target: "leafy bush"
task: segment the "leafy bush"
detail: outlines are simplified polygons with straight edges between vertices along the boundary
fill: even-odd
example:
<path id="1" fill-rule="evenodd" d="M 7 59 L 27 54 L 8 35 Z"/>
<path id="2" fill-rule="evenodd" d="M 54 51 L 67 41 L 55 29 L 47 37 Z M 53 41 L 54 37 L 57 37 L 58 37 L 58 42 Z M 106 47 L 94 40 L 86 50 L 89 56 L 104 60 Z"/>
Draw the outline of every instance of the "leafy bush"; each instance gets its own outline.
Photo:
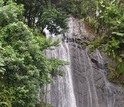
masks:
<path id="1" fill-rule="evenodd" d="M 96 4 L 95 11 L 98 11 L 98 15 L 95 17 L 91 17 L 96 15 L 94 12 L 94 15 L 89 14 L 87 20 L 89 22 L 89 26 L 91 24 L 90 28 L 95 30 L 93 31 L 98 34 L 97 35 L 96 38 L 100 37 L 99 41 L 96 41 L 93 43 L 98 44 L 97 47 L 101 48 L 105 51 L 107 55 L 113 57 L 114 61 L 113 66 L 114 69 L 110 69 L 113 70 L 110 72 L 114 72 L 115 76 L 113 76 L 113 78 L 117 78 L 124 73 L 124 48 L 123 50 L 124 44 L 124 10 L 123 12 L 124 8 L 123 1 L 117 0 L 118 1 L 111 0 L 113 1 L 99 0 L 101 1 L 96 0 Z"/>
<path id="2" fill-rule="evenodd" d="M 48 30 L 52 33 L 58 34 L 63 33 L 64 33 L 67 28 L 67 22 L 66 24 L 67 20 L 66 22 L 67 16 L 66 11 L 65 13 L 62 9 L 58 8 L 60 9 L 50 8 L 48 9 L 44 9 L 43 14 L 42 14 L 40 18 L 39 16 L 39 21 L 38 22 L 39 26 L 43 27 L 42 28 L 42 31 L 46 26 Z"/>
<path id="3" fill-rule="evenodd" d="M 37 100 L 38 102 L 38 98 L 37 96 L 40 90 L 40 88 L 49 83 L 53 80 L 48 76 L 53 73 L 53 68 L 54 70 L 55 68 L 54 73 L 58 75 L 60 71 L 56 68 L 63 65 L 68 63 L 65 62 L 57 59 L 49 59 L 44 55 L 43 50 L 51 46 L 57 45 L 59 41 L 60 40 L 58 40 L 54 42 L 53 43 L 51 39 L 46 40 L 44 36 L 36 31 L 35 32 L 22 22 L 21 18 L 19 17 L 23 17 L 22 14 L 23 6 L 20 7 L 20 6 L 15 3 L 11 2 L 8 2 L 8 4 L 4 6 L 4 5 L 0 7 L 0 15 L 6 14 L 1 18 L 0 25 L 0 106 L 3 107 L 34 107 L 34 106 Z"/>

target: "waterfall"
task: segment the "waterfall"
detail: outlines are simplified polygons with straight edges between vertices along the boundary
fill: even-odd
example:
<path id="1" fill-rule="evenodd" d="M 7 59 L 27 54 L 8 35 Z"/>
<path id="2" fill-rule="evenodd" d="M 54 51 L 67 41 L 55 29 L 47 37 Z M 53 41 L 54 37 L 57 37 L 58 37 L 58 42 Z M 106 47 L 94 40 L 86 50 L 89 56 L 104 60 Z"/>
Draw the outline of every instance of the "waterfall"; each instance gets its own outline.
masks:
<path id="1" fill-rule="evenodd" d="M 92 83 L 90 83 L 94 86 L 92 86 L 93 88 L 92 93 L 95 94 L 91 96 L 94 98 L 91 98 L 95 100 L 94 103 L 96 103 L 96 105 L 92 106 L 93 104 L 93 102 L 91 103 L 91 107 L 92 107 L 96 106 L 94 107 L 99 107 L 98 102 L 98 97 L 96 93 L 96 90 L 93 77 L 93 70 L 92 66 L 91 61 L 87 53 L 87 52 L 86 50 L 86 55 L 88 58 L 90 71 L 90 75 L 87 76 L 90 77 Z M 88 86 L 90 86 L 89 83 Z M 86 72 L 87 72 L 87 71 L 86 70 Z M 88 79 L 87 80 L 88 82 Z"/>
<path id="2" fill-rule="evenodd" d="M 109 82 L 107 78 L 107 72 L 104 66 L 104 59 L 101 54 L 97 48 L 95 52 L 93 52 L 94 60 L 98 63 L 94 63 L 88 53 L 89 49 L 89 48 L 82 45 L 76 43 L 76 39 L 83 39 L 83 41 L 88 42 L 83 38 L 87 38 L 89 36 L 93 36 L 88 34 L 85 29 L 85 25 L 82 22 L 82 21 L 71 16 L 68 20 L 68 24 L 69 28 L 67 32 L 65 34 L 56 36 L 54 34 L 50 34 L 50 33 L 46 28 L 44 31 L 46 34 L 46 38 L 52 37 L 54 40 L 59 37 L 63 37 L 61 42 L 59 46 L 57 47 L 54 46 L 52 50 L 49 49 L 45 50 L 45 53 L 48 58 L 53 58 L 51 57 L 58 58 L 69 62 L 71 63 L 60 68 L 60 69 L 64 71 L 64 75 L 63 77 L 59 76 L 55 77 L 53 82 L 47 85 L 46 88 L 47 93 L 44 102 L 48 103 L 53 105 L 53 107 L 124 107 L 124 92 L 123 88 L 117 86 Z"/>
<path id="3" fill-rule="evenodd" d="M 106 76 L 105 76 L 106 71 L 104 69 L 103 70 L 102 69 L 99 69 L 99 72 L 101 73 L 105 82 L 105 89 L 107 93 L 106 93 L 106 96 L 105 97 L 106 97 L 107 107 L 114 107 L 114 101 L 111 100 L 115 100 L 115 96 L 112 96 L 111 94 L 112 94 L 112 91 L 110 87 L 110 84 L 109 81 L 108 82 Z M 103 66 L 103 59 L 98 49 L 96 49 L 96 54 L 98 59 L 98 61 L 100 64 L 102 64 L 102 66 L 104 68 L 104 66 Z M 110 93 L 110 96 L 109 96 Z M 110 98 L 109 98 L 110 97 Z"/>
<path id="4" fill-rule="evenodd" d="M 59 107 L 77 107 L 76 104 L 76 103 L 73 87 L 72 77 L 70 65 L 67 65 L 65 66 L 61 68 L 61 69 L 66 72 L 65 73 L 64 77 L 57 77 L 55 81 L 47 86 L 47 92 L 48 90 L 50 91 L 47 95 L 47 97 L 46 102 L 50 104 L 52 103 L 54 106 Z M 62 59 L 62 60 L 70 62 L 70 57 L 69 48 L 68 44 L 64 41 L 62 42 L 61 40 L 59 47 L 54 47 L 54 50 L 50 51 L 52 50 L 46 50 L 46 54 L 48 58 L 52 57 Z M 47 34 L 47 36 L 52 36 L 56 38 L 54 35 L 49 35 L 49 33 L 46 29 L 45 31 Z M 56 90 L 51 90 L 54 88 Z M 54 98 L 55 98 L 56 101 L 54 101 Z M 51 99 L 52 97 L 53 99 Z"/>

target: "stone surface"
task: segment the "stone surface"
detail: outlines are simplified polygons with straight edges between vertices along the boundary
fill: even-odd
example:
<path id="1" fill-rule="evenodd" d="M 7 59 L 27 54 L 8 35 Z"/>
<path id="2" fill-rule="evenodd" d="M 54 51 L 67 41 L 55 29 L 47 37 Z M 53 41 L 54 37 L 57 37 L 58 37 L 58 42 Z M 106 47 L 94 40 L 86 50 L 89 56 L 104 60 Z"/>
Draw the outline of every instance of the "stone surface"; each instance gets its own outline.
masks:
<path id="1" fill-rule="evenodd" d="M 65 33 L 65 37 L 62 42 L 61 42 L 59 47 L 54 47 L 54 50 L 46 50 L 46 55 L 49 57 L 54 57 L 69 61 L 71 65 L 67 65 L 63 67 L 61 67 L 61 70 L 65 71 L 65 73 L 64 77 L 60 77 L 58 76 L 55 81 L 47 86 L 46 85 L 46 89 L 48 92 L 44 100 L 46 102 L 53 105 L 55 107 L 124 107 L 124 89 L 113 84 L 108 81 L 107 76 L 106 78 L 107 73 L 105 69 L 106 60 L 97 49 L 92 53 L 92 57 L 90 58 L 88 54 L 88 47 L 81 46 L 81 45 L 76 43 L 75 40 L 77 38 L 83 39 L 82 34 L 85 38 L 91 35 L 85 30 L 85 26 L 81 21 L 81 20 L 70 17 L 68 20 L 69 30 Z M 91 38 L 93 41 L 93 34 Z M 46 34 L 48 36 L 52 36 L 47 34 Z"/>

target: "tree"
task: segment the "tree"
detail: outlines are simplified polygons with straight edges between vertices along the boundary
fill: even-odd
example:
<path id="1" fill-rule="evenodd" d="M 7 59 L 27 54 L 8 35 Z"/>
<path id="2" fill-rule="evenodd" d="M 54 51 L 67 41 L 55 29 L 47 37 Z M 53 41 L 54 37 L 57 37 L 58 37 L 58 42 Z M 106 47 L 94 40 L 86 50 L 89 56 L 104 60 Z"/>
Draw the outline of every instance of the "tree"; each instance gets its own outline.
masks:
<path id="1" fill-rule="evenodd" d="M 53 46 L 57 44 L 59 42 L 58 40 L 54 42 L 53 43 L 51 39 L 46 40 L 43 34 L 39 33 L 36 30 L 35 32 L 31 29 L 25 24 L 24 25 L 22 13 L 23 13 L 23 6 L 9 1 L 4 6 L 2 1 L 1 3 L 0 12 L 0 16 L 2 16 L 0 23 L 0 75 L 0 106 L 5 107 L 34 107 L 34 105 L 38 99 L 37 95 L 40 91 L 40 87 L 43 87 L 45 83 L 46 84 L 47 84 L 53 80 L 48 75 L 53 74 L 52 69 L 56 69 L 54 70 L 57 75 L 61 73 L 60 72 L 57 68 L 57 67 L 68 63 L 65 62 L 57 59 L 49 59 L 44 55 L 43 50 L 49 47 L 49 46 Z"/>
<path id="2" fill-rule="evenodd" d="M 48 28 L 51 33 L 61 33 L 63 32 L 59 32 L 59 30 L 64 31 L 67 29 L 67 22 L 66 24 L 67 13 L 63 10 L 59 8 L 54 5 L 55 1 L 51 0 L 32 0 L 32 3 L 30 3 L 30 0 L 14 0 L 19 4 L 23 4 L 25 9 L 24 14 L 26 23 L 27 23 L 29 27 L 34 28 L 34 30 L 37 28 L 41 28 L 41 30 L 42 32 L 45 27 L 46 27 L 46 23 Z M 58 29 L 59 28 L 61 29 Z"/>

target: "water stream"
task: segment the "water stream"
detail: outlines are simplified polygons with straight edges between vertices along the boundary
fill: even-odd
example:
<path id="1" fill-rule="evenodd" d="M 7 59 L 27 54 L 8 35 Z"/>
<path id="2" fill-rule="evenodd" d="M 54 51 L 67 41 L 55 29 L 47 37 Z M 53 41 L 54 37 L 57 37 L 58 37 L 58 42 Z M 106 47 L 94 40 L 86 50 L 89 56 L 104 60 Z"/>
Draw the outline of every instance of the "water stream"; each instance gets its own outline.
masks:
<path id="1" fill-rule="evenodd" d="M 60 68 L 65 72 L 65 73 L 63 77 L 58 76 L 54 79 L 56 80 L 50 84 L 46 86 L 47 92 L 46 97 L 44 100 L 46 103 L 51 104 L 55 107 L 124 107 L 124 92 L 123 88 L 117 86 L 109 82 L 107 78 L 106 72 L 107 72 L 104 66 L 104 60 L 102 56 L 99 51 L 100 50 L 97 50 L 93 53 L 96 59 L 97 63 L 97 64 L 93 62 L 92 61 L 88 53 L 88 48 L 76 43 L 76 38 L 81 38 L 83 35 L 85 39 L 88 35 L 88 33 L 86 32 L 84 24 L 78 19 L 73 18 L 75 17 L 70 17 L 68 20 L 69 29 L 65 34 L 61 35 L 58 36 L 60 37 L 64 37 L 58 47 L 51 47 L 55 49 L 52 50 L 48 49 L 45 52 L 48 58 L 54 57 L 57 58 L 70 62 L 70 64 Z M 51 37 L 54 39 L 58 38 L 54 34 L 50 34 L 48 30 L 46 29 L 43 31 L 47 34 L 46 35 L 47 38 Z"/>

